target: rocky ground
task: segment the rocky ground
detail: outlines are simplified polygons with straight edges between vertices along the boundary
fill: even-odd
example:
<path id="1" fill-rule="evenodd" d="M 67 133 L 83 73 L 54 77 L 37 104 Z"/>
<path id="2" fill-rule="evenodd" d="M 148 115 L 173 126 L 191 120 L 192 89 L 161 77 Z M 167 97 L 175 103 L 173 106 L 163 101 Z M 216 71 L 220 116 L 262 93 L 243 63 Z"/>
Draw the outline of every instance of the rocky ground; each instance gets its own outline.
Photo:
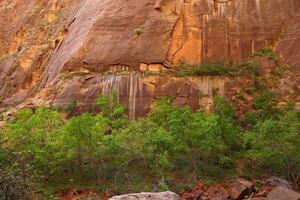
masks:
<path id="1" fill-rule="evenodd" d="M 209 186 L 200 181 L 198 183 L 195 187 L 186 190 L 178 195 L 174 193 L 170 192 L 154 193 L 139 193 L 116 196 L 111 192 L 101 196 L 100 194 L 88 189 L 84 190 L 77 190 L 73 188 L 65 191 L 58 194 L 58 197 L 62 200 L 90 200 L 94 199 L 109 200 L 107 199 L 114 200 L 179 200 L 183 199 L 188 200 L 299 200 L 300 196 L 300 193 L 295 191 L 288 182 L 283 179 L 277 177 L 273 177 L 267 180 L 263 181 L 255 180 L 251 181 L 241 178 L 237 178 L 226 181 L 223 183 Z"/>

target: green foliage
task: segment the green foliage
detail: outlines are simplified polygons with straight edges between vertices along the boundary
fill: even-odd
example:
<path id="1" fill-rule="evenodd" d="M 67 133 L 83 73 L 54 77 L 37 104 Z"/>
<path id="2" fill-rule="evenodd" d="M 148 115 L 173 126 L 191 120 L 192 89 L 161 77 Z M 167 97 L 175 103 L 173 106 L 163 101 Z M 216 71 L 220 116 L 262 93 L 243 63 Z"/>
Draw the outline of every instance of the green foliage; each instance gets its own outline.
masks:
<path id="1" fill-rule="evenodd" d="M 64 110 L 66 111 L 64 112 L 71 112 L 75 110 L 77 105 L 77 103 L 75 99 L 71 99 L 68 105 Z"/>
<path id="2" fill-rule="evenodd" d="M 245 88 L 246 92 L 249 94 L 254 94 L 258 92 L 256 88 L 252 87 L 247 87 L 249 88 Z"/>
<path id="3" fill-rule="evenodd" d="M 258 51 L 254 53 L 254 56 L 264 56 L 270 60 L 276 61 L 277 59 L 277 55 L 273 51 L 272 49 L 268 47 L 265 47 L 263 48 Z"/>
<path id="4" fill-rule="evenodd" d="M 5 141 L 0 139 L 0 199 L 13 199 L 28 200 L 33 198 L 34 194 L 40 193 L 40 199 L 44 199 L 44 193 L 41 192 L 41 186 L 38 182 L 36 171 L 34 170 L 33 166 L 25 162 L 23 155 L 12 151 L 8 149 L 3 145 Z"/>
<path id="5" fill-rule="evenodd" d="M 300 142 L 299 134 L 300 128 L 300 113 L 296 111 L 293 103 L 288 104 L 282 108 L 277 108 L 277 102 L 275 94 L 269 91 L 265 91 L 255 98 L 253 102 L 254 111 L 247 113 L 244 118 L 244 123 L 252 128 L 244 135 L 244 142 L 245 146 L 248 151 L 248 155 L 254 164 L 252 169 L 256 171 L 256 174 L 262 173 L 266 173 L 270 175 L 276 175 L 283 176 L 295 182 L 297 178 L 300 167 L 300 158 L 299 154 L 300 150 L 299 146 Z"/>
<path id="6" fill-rule="evenodd" d="M 260 120 L 262 120 L 276 117 L 278 113 L 277 104 L 276 95 L 270 91 L 266 90 L 253 100 L 253 107 L 257 110 L 257 114 Z"/>
<path id="7" fill-rule="evenodd" d="M 260 65 L 259 63 L 253 60 L 250 60 L 250 61 L 238 64 L 236 67 L 238 69 L 240 74 L 250 75 L 255 76 L 259 75 L 259 71 L 261 66 Z"/>
<path id="8" fill-rule="evenodd" d="M 289 110 L 294 110 L 294 107 L 290 104 L 288 104 L 286 108 L 282 109 L 277 108 L 277 104 L 278 102 L 276 98 L 276 96 L 273 92 L 266 90 L 264 90 L 254 98 L 252 102 L 252 107 L 253 105 L 254 110 L 246 113 L 243 119 L 243 124 L 248 128 L 252 128 L 259 122 L 261 122 L 270 119 L 278 119 L 282 113 L 284 113 L 288 111 Z"/>
<path id="9" fill-rule="evenodd" d="M 235 148 L 238 143 L 240 131 L 237 127 L 237 123 L 236 119 L 235 110 L 225 98 L 219 96 L 214 99 L 214 112 L 218 118 L 218 124 L 221 130 L 221 135 L 222 139 L 226 144 L 228 147 Z"/>
<path id="10" fill-rule="evenodd" d="M 249 124 L 247 125 L 253 126 L 259 122 L 259 114 L 256 112 L 247 112 L 244 117 L 244 123 Z"/>
<path id="11" fill-rule="evenodd" d="M 245 135 L 245 142 L 249 149 L 249 155 L 253 160 L 255 164 L 255 168 L 265 173 L 282 176 L 282 175 L 296 182 L 296 178 L 300 169 L 300 139 L 299 135 L 300 127 L 300 113 L 294 112 L 289 112 L 282 116 L 278 119 L 270 119 L 263 121 L 259 122 L 254 126 L 254 130 Z"/>
<path id="12" fill-rule="evenodd" d="M 11 56 L 10 54 L 4 54 L 0 57 L 0 61 L 3 62 L 7 61 Z"/>
<path id="13" fill-rule="evenodd" d="M 217 61 L 213 62 L 210 62 L 199 65 L 189 65 L 185 64 L 182 66 L 180 66 L 180 70 L 178 75 L 183 76 L 193 76 L 212 75 L 230 75 L 234 74 L 237 70 L 234 68 L 227 65 L 222 61 Z"/>
<path id="14" fill-rule="evenodd" d="M 264 91 L 260 96 L 254 99 L 253 104 L 254 108 L 257 109 L 265 109 L 266 107 L 269 108 L 273 108 L 275 106 L 273 101 L 275 96 L 274 93 L 272 93 L 268 91 Z"/>
<path id="15" fill-rule="evenodd" d="M 200 179 L 206 180 L 212 183 L 219 179 L 234 174 L 237 158 L 251 163 L 256 172 L 263 174 L 274 174 L 293 179 L 297 176 L 300 166 L 299 150 L 300 113 L 295 111 L 292 103 L 281 109 L 277 108 L 277 103 L 275 95 L 268 91 L 264 91 L 254 99 L 253 104 L 254 110 L 246 114 L 241 124 L 236 115 L 234 107 L 223 97 L 215 96 L 213 112 L 205 112 L 200 109 L 193 112 L 188 106 L 178 107 L 172 105 L 172 98 L 164 97 L 155 102 L 148 116 L 130 122 L 125 114 L 126 108 L 119 103 L 117 94 L 99 96 L 94 103 L 95 110 L 102 111 L 97 114 L 84 113 L 64 121 L 59 112 L 46 108 L 38 108 L 37 110 L 25 109 L 18 112 L 16 120 L 9 122 L 0 128 L 0 165 L 7 169 L 14 165 L 16 159 L 21 164 L 20 169 L 24 170 L 28 166 L 32 166 L 34 173 L 40 175 L 40 181 L 53 187 L 72 185 L 84 185 L 92 183 L 103 192 L 110 188 L 117 192 L 139 192 L 139 190 L 149 190 L 162 191 L 176 188 L 173 183 L 181 179 L 181 184 L 190 184 Z M 248 130 L 242 130 L 241 125 L 245 125 Z M 20 176 L 17 171 L 14 176 Z"/>
<path id="16" fill-rule="evenodd" d="M 4 130 L 7 134 L 8 142 L 12 144 L 12 146 L 16 152 L 23 154 L 29 158 L 32 158 L 31 161 L 32 164 L 39 166 L 40 169 L 47 171 L 54 167 L 56 158 L 55 157 L 57 150 L 56 148 L 57 142 L 60 138 L 58 130 L 63 124 L 62 118 L 58 112 L 52 111 L 47 108 L 39 108 L 34 112 L 30 109 L 25 109 L 21 111 L 17 114 L 17 120 L 14 122 L 5 126 Z"/>
<path id="17" fill-rule="evenodd" d="M 170 190 L 167 184 L 164 179 L 163 179 L 159 181 L 158 186 L 158 191 L 160 192 L 169 191 Z"/>
<path id="18" fill-rule="evenodd" d="M 171 106 L 170 99 L 165 98 L 157 103 L 150 115 L 150 118 L 160 126 L 163 126 L 170 134 L 173 138 L 173 152 L 176 152 L 176 155 L 182 155 L 183 157 L 189 157 L 192 161 L 192 166 L 196 180 L 199 176 L 199 168 L 197 163 L 206 162 L 208 165 L 218 161 L 219 157 L 215 155 L 227 155 L 227 149 L 230 149 L 234 142 L 232 138 L 227 137 L 226 134 L 231 135 L 239 134 L 231 130 L 229 126 L 224 124 L 233 119 L 234 111 L 229 107 L 220 104 L 226 103 L 217 98 L 218 104 L 216 107 L 216 114 L 208 114 L 200 110 L 199 110 L 194 113 L 188 107 L 178 108 Z M 221 120 L 226 115 L 227 122 Z"/>
<path id="19" fill-rule="evenodd" d="M 74 71 L 70 72 L 66 72 L 62 74 L 62 78 L 63 80 L 67 80 L 71 79 L 76 76 L 83 76 L 87 74 L 87 72 L 83 71 Z"/>
<path id="20" fill-rule="evenodd" d="M 161 127 L 157 127 L 156 124 L 149 120 L 145 119 L 131 123 L 130 125 L 117 135 L 117 141 L 125 156 L 125 160 L 130 161 L 139 158 L 145 161 L 145 167 L 150 168 L 151 172 L 159 176 L 171 167 L 170 159 L 170 155 L 172 152 L 172 138 L 166 130 Z"/>
<path id="21" fill-rule="evenodd" d="M 94 108 L 100 108 L 100 109 L 104 116 L 105 117 L 109 119 L 111 127 L 114 129 L 115 128 L 117 129 L 122 127 L 127 123 L 128 119 L 128 118 L 125 113 L 125 106 L 119 103 L 118 102 L 118 96 L 116 92 L 114 92 L 110 95 L 102 95 L 96 98 L 93 104 Z"/>
<path id="22" fill-rule="evenodd" d="M 17 50 L 16 52 L 4 54 L 1 56 L 0 57 L 0 62 L 5 62 L 12 57 L 16 57 L 18 53 Z"/>
<path id="23" fill-rule="evenodd" d="M 178 76 L 206 76 L 204 75 L 213 76 L 219 76 L 223 75 L 236 76 L 249 76 L 249 75 L 254 77 L 259 75 L 260 68 L 260 64 L 254 60 L 250 60 L 250 61 L 237 64 L 229 64 L 223 61 L 212 61 L 198 65 L 193 65 L 183 64 L 180 66 L 178 66 L 178 68 L 174 73 Z"/>
<path id="24" fill-rule="evenodd" d="M 98 148 L 102 141 L 106 130 L 108 129 L 108 120 L 101 115 L 92 116 L 90 113 L 85 113 L 80 116 L 71 118 L 65 125 L 60 132 L 60 135 L 64 136 L 62 147 L 63 151 L 60 153 L 64 153 L 60 156 L 66 161 L 70 161 L 76 163 L 77 163 L 79 173 L 82 180 L 84 173 L 84 163 L 87 162 L 92 166 L 96 166 L 96 156 Z"/>
<path id="25" fill-rule="evenodd" d="M 134 30 L 134 35 L 137 36 L 141 35 L 144 31 L 142 27 L 140 27 L 135 29 Z"/>
<path id="26" fill-rule="evenodd" d="M 5 199 L 10 199 L 27 200 L 32 199 L 33 190 L 31 190 L 30 181 L 28 176 L 29 176 L 28 172 L 24 172 L 19 169 L 15 167 L 8 168 L 4 168 L 0 166 L 0 199 L 7 200 Z"/>

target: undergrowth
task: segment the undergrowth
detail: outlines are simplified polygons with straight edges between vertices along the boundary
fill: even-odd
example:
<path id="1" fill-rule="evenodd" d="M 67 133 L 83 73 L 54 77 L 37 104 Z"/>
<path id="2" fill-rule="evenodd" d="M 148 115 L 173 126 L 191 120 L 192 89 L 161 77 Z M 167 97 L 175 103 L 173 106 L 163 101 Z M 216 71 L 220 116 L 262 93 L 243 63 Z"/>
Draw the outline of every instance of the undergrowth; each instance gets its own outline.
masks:
<path id="1" fill-rule="evenodd" d="M 126 108 L 118 103 L 116 94 L 109 96 L 100 96 L 95 100 L 94 108 L 103 111 L 97 114 L 87 113 L 64 120 L 60 113 L 50 108 L 38 108 L 37 110 L 25 109 L 19 112 L 15 120 L 6 124 L 0 130 L 0 165 L 6 169 L 16 166 L 18 171 L 29 167 L 35 173 L 27 172 L 24 184 L 31 184 L 30 192 L 50 195 L 56 191 L 71 187 L 90 187 L 103 193 L 110 189 L 116 194 L 145 191 L 155 191 L 172 190 L 180 193 L 185 187 L 193 185 L 199 180 L 203 180 L 208 184 L 212 184 L 232 176 L 268 176 L 275 175 L 283 177 L 296 183 L 300 165 L 300 140 L 298 136 L 300 129 L 300 115 L 291 104 L 283 108 L 278 108 L 276 96 L 270 91 L 256 91 L 260 93 L 253 101 L 253 111 L 246 114 L 244 118 L 240 119 L 236 116 L 234 107 L 223 97 L 215 97 L 213 112 L 209 113 L 202 110 L 193 111 L 188 107 L 179 108 L 172 106 L 172 99 L 167 97 L 161 99 L 156 102 L 148 116 L 130 122 L 125 114 Z M 18 187 L 12 186 L 11 190 L 18 193 L 20 187 L 24 187 L 22 181 L 17 182 Z M 236 162 L 244 163 L 244 168 L 236 169 Z M 6 181 L 6 177 L 1 177 L 0 182 Z M 22 178 L 18 174 L 11 174 L 17 177 Z M 36 179 L 31 179 L 34 174 Z"/>

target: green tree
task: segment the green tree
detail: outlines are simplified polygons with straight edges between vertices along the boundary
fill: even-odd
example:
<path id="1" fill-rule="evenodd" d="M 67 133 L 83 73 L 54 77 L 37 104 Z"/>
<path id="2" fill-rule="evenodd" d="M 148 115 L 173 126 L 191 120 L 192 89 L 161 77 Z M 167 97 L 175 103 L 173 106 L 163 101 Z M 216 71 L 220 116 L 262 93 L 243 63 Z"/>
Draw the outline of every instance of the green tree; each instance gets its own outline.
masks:
<path id="1" fill-rule="evenodd" d="M 212 114 L 207 114 L 200 110 L 193 113 L 189 107 L 178 108 L 171 105 L 171 100 L 167 98 L 163 98 L 156 103 L 153 110 L 150 114 L 150 118 L 158 127 L 162 126 L 170 133 L 172 141 L 172 148 L 173 152 L 179 153 L 186 157 L 191 157 L 195 180 L 198 179 L 199 175 L 198 167 L 198 163 L 203 162 L 207 164 L 212 163 L 219 159 L 218 157 L 226 152 L 226 133 L 231 134 L 235 133 L 229 132 L 235 129 L 227 129 L 228 125 L 224 122 L 224 127 L 220 120 L 220 116 Z M 232 121 L 233 115 L 228 117 L 227 112 L 232 111 L 226 107 L 221 107 L 221 102 L 219 105 L 220 113 L 227 117 L 227 123 Z"/>
<path id="2" fill-rule="evenodd" d="M 102 95 L 96 98 L 93 104 L 94 108 L 100 108 L 101 112 L 103 116 L 109 119 L 110 127 L 111 125 L 111 130 L 122 128 L 124 126 L 125 126 L 128 121 L 128 117 L 125 113 L 125 106 L 119 103 L 118 100 L 118 96 L 116 92 L 112 92 L 112 94 L 108 95 Z"/>
<path id="3" fill-rule="evenodd" d="M 89 113 L 85 113 L 79 116 L 71 118 L 62 129 L 61 134 L 64 135 L 64 144 L 63 148 L 67 159 L 71 160 L 73 166 L 74 161 L 78 167 L 81 181 L 83 180 L 84 174 L 84 167 L 85 167 L 84 163 L 86 162 L 90 163 L 90 166 L 98 171 L 96 152 L 108 128 L 108 120 L 100 114 L 96 116 L 93 116 Z"/>
<path id="4" fill-rule="evenodd" d="M 253 131 L 246 134 L 245 137 L 245 141 L 248 148 L 249 154 L 253 160 L 255 164 L 256 169 L 269 174 L 282 175 L 295 181 L 300 177 L 299 170 L 300 172 L 300 139 L 299 135 L 300 127 L 300 116 L 299 112 L 288 112 L 278 119 L 267 119 L 267 120 L 258 122 L 255 126 Z"/>
<path id="5" fill-rule="evenodd" d="M 161 126 L 167 128 L 168 128 L 168 119 L 169 115 L 175 108 L 171 105 L 172 99 L 171 97 L 163 97 L 155 101 L 152 109 L 149 115 L 150 119 L 159 126 Z"/>
<path id="6" fill-rule="evenodd" d="M 243 119 L 244 126 L 251 129 L 259 122 L 264 121 L 270 119 L 279 119 L 279 118 L 285 111 L 282 109 L 277 108 L 277 104 L 278 102 L 276 98 L 276 96 L 273 92 L 266 90 L 265 90 L 255 98 L 254 97 L 252 105 L 255 110 L 250 112 L 246 113 Z"/>
<path id="7" fill-rule="evenodd" d="M 34 112 L 30 109 L 25 109 L 20 111 L 17 115 L 17 120 L 11 123 L 8 123 L 4 128 L 7 135 L 8 141 L 12 146 L 13 150 L 18 152 L 22 154 L 28 158 L 28 159 L 32 159 L 32 163 L 39 169 L 45 171 L 53 171 L 58 163 L 58 158 L 55 156 L 58 149 L 57 143 L 61 142 L 59 141 L 60 137 L 58 131 L 63 125 L 63 121 L 59 113 L 51 110 L 47 108 L 39 108 Z"/>
<path id="8" fill-rule="evenodd" d="M 185 143 L 182 143 L 186 146 L 187 150 L 187 156 L 192 156 L 192 164 L 194 171 L 195 180 L 199 179 L 199 172 L 198 167 L 200 163 L 204 163 L 207 165 L 214 163 L 219 160 L 218 156 L 223 155 L 226 149 L 225 143 L 222 139 L 222 133 L 221 128 L 218 123 L 218 117 L 212 114 L 207 114 L 200 110 L 193 113 L 190 119 L 184 127 L 184 134 L 181 134 L 181 132 L 176 132 L 176 138 L 177 138 Z M 185 119 L 185 115 L 181 116 Z"/>
<path id="9" fill-rule="evenodd" d="M 237 148 L 238 143 L 239 139 L 240 131 L 238 128 L 238 123 L 234 108 L 233 107 L 224 97 L 218 96 L 214 98 L 214 108 L 213 112 L 217 117 L 218 124 L 221 130 L 221 138 L 229 148 Z"/>
<path id="10" fill-rule="evenodd" d="M 277 107 L 277 103 L 276 96 L 274 93 L 267 90 L 265 90 L 257 97 L 253 100 L 253 107 L 256 109 L 258 118 L 260 120 L 264 120 L 268 119 L 277 118 L 279 113 L 278 113 L 279 111 Z"/>
<path id="11" fill-rule="evenodd" d="M 117 136 L 118 142 L 123 150 L 125 157 L 126 155 L 127 165 L 133 160 L 138 158 L 142 158 L 145 162 L 146 167 L 150 169 L 153 173 L 162 177 L 163 177 L 164 172 L 168 171 L 171 167 L 170 156 L 173 150 L 172 141 L 172 137 L 163 127 L 159 127 L 149 119 L 140 119 L 140 120 L 133 122 L 119 134 Z"/>

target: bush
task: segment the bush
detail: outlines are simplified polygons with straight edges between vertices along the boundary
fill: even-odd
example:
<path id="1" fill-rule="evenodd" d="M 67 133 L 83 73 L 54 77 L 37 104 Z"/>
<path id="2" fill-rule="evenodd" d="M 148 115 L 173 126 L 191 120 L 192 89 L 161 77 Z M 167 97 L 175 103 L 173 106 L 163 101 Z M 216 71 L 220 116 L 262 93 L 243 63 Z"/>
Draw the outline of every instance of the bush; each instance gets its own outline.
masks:
<path id="1" fill-rule="evenodd" d="M 254 53 L 254 56 L 264 56 L 270 60 L 276 61 L 277 60 L 277 56 L 273 51 L 272 49 L 268 47 L 265 47 L 263 48 L 258 51 Z"/>
<path id="2" fill-rule="evenodd" d="M 0 58 L 0 62 L 5 62 L 12 56 L 9 54 L 3 54 Z"/>
<path id="3" fill-rule="evenodd" d="M 58 157 L 56 157 L 59 150 L 59 145 L 62 138 L 58 131 L 61 127 L 63 125 L 63 121 L 60 114 L 47 108 L 39 108 L 34 112 L 30 109 L 24 109 L 17 113 L 17 120 L 11 123 L 6 124 L 2 129 L 3 133 L 7 138 L 7 142 L 14 151 L 19 154 L 22 154 L 28 162 L 28 163 L 33 165 L 40 170 L 47 172 L 51 172 L 55 167 L 59 161 Z"/>
<path id="4" fill-rule="evenodd" d="M 94 101 L 93 105 L 95 109 L 100 108 L 101 111 L 104 117 L 108 119 L 111 127 L 113 128 L 111 129 L 116 129 L 121 128 L 127 123 L 128 119 L 127 115 L 125 113 L 126 109 L 124 105 L 120 104 L 118 101 L 118 97 L 116 92 L 114 92 L 110 95 L 102 95 L 96 98 Z"/>
<path id="5" fill-rule="evenodd" d="M 260 65 L 258 62 L 251 60 L 253 61 L 244 62 L 246 63 L 241 63 L 236 66 L 237 69 L 239 69 L 241 75 L 242 74 L 255 76 L 259 75 L 259 71 L 261 66 Z"/>
<path id="6" fill-rule="evenodd" d="M 141 27 L 134 29 L 134 35 L 137 36 L 141 35 L 143 32 L 143 28 Z"/>
<path id="7" fill-rule="evenodd" d="M 252 87 L 247 87 L 249 88 L 245 88 L 246 92 L 249 94 L 254 94 L 258 92 L 258 90 L 256 88 Z"/>
<path id="8" fill-rule="evenodd" d="M 269 119 L 265 121 L 259 122 L 255 125 L 254 130 L 245 135 L 246 144 L 250 146 L 249 153 L 250 157 L 254 160 L 255 164 L 255 168 L 262 172 L 267 173 L 270 175 L 277 175 L 282 176 L 282 175 L 295 181 L 297 176 L 300 170 L 300 139 L 299 135 L 300 127 L 300 118 L 295 118 L 291 120 L 287 120 L 284 116 L 282 119 L 276 120 Z"/>
<path id="9" fill-rule="evenodd" d="M 3 200 L 9 199 L 28 200 L 32 199 L 32 195 L 33 193 L 31 189 L 30 182 L 28 176 L 29 174 L 23 172 L 19 169 L 15 168 L 6 168 L 0 167 L 0 199 L 5 199 Z"/>
<path id="10" fill-rule="evenodd" d="M 32 174 L 32 168 L 28 165 L 22 165 L 17 161 L 16 157 L 21 155 L 15 155 L 10 151 L 1 146 L 0 147 L 0 199 L 6 200 L 13 199 L 27 200 L 32 199 L 32 195 L 34 194 L 34 179 Z M 3 142 L 0 137 L 0 144 L 3 144 Z"/>
<path id="11" fill-rule="evenodd" d="M 210 76 L 219 75 L 231 75 L 238 71 L 236 69 L 225 64 L 224 62 L 220 61 L 216 61 L 214 62 L 210 62 L 198 65 L 188 65 L 186 64 L 182 66 L 180 66 L 179 73 L 180 76 L 201 76 L 206 75 Z"/>
<path id="12" fill-rule="evenodd" d="M 279 113 L 278 114 L 279 110 L 277 108 L 277 101 L 276 96 L 273 92 L 266 90 L 254 99 L 252 104 L 255 109 L 256 109 L 257 113 L 259 119 L 262 120 L 273 118 L 276 118 Z"/>
<path id="13" fill-rule="evenodd" d="M 233 107 L 224 97 L 217 96 L 214 100 L 214 112 L 218 118 L 218 124 L 221 129 L 222 134 L 221 135 L 222 139 L 226 144 L 229 148 L 237 148 L 237 146 L 239 139 L 240 131 L 238 128 L 237 123 L 238 123 L 234 108 Z"/>
<path id="14" fill-rule="evenodd" d="M 64 112 L 72 112 L 76 109 L 77 105 L 77 101 L 75 99 L 71 99 L 68 105 L 64 110 L 66 111 Z"/>

